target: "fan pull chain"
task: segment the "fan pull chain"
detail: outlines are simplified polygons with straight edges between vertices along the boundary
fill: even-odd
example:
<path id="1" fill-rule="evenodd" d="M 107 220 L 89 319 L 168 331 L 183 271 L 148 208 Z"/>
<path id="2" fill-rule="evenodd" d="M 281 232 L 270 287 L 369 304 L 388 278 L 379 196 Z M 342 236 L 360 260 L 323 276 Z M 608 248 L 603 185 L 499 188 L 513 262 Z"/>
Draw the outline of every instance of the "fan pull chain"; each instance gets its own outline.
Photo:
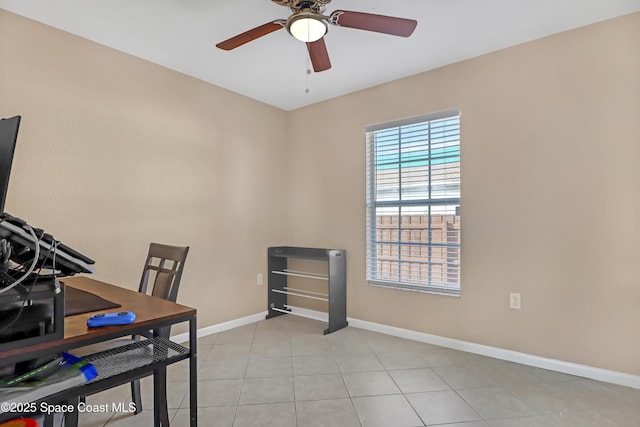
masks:
<path id="1" fill-rule="evenodd" d="M 311 72 L 308 54 L 307 56 L 306 54 L 306 83 L 305 94 L 309 94 L 310 93 L 309 84 L 309 76 L 311 73 Z"/>

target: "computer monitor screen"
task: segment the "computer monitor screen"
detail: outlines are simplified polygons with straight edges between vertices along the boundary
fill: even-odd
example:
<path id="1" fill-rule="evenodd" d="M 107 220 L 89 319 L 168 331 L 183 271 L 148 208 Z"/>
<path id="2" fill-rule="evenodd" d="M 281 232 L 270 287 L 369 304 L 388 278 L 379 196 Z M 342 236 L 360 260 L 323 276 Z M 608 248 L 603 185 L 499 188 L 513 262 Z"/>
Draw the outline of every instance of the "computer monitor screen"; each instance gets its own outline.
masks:
<path id="1" fill-rule="evenodd" d="M 20 116 L 16 116 L 14 117 L 0 120 L 0 214 L 4 213 L 4 207 L 8 186 L 11 168 L 20 120 Z"/>

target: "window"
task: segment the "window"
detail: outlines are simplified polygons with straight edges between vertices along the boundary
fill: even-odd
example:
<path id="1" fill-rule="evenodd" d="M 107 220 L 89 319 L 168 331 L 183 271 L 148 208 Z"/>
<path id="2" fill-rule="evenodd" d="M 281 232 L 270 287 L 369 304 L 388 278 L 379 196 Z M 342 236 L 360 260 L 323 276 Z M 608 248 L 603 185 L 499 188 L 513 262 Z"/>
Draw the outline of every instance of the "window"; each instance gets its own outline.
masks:
<path id="1" fill-rule="evenodd" d="M 366 255 L 367 280 L 368 284 L 455 295 L 459 295 L 460 287 L 460 150 L 459 113 L 456 109 L 443 112 L 387 124 L 373 126 L 366 128 L 367 160 L 367 233 Z"/>

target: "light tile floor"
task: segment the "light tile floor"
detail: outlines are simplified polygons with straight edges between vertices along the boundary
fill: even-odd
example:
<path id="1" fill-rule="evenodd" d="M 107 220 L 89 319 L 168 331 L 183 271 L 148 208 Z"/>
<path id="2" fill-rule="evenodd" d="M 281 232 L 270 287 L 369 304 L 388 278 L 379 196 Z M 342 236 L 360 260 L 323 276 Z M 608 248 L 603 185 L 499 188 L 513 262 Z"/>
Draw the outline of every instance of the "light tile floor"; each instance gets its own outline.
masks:
<path id="1" fill-rule="evenodd" d="M 286 315 L 198 339 L 198 423 L 204 427 L 288 427 L 374 427 L 429 426 L 499 427 L 640 426 L 640 390 L 599 382 L 349 327 L 326 336 L 322 333 L 326 323 Z M 80 427 L 111 427 L 152 426 L 152 379 L 146 378 L 143 382 L 143 412 L 136 416 L 125 413 L 80 414 Z M 188 367 L 185 361 L 168 367 L 168 397 L 172 427 L 188 427 Z M 126 402 L 130 401 L 129 386 L 125 385 L 87 398 L 89 404 Z"/>

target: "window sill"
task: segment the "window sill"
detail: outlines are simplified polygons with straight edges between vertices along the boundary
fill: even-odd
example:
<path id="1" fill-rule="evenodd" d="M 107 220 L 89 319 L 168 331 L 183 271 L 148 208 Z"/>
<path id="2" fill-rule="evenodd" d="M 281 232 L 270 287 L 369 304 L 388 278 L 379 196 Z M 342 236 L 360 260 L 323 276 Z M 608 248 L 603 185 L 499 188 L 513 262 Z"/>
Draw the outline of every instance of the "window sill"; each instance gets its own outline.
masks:
<path id="1" fill-rule="evenodd" d="M 396 290 L 417 292 L 419 293 L 437 295 L 442 296 L 459 298 L 461 293 L 460 290 L 437 288 L 424 288 L 414 287 L 406 285 L 402 285 L 391 283 L 376 281 L 367 281 L 368 285 L 376 287 L 387 288 Z"/>

